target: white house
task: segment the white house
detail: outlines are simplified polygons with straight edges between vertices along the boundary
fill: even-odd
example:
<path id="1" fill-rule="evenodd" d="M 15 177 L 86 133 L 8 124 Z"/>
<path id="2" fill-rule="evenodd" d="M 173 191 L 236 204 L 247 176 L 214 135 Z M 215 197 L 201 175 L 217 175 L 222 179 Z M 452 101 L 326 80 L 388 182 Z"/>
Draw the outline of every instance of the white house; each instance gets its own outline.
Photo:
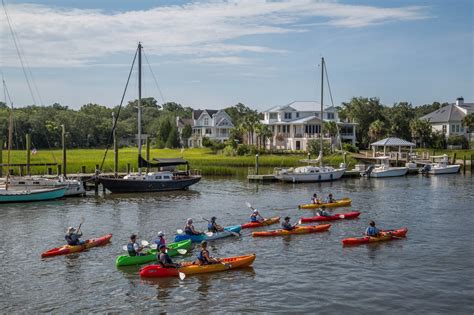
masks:
<path id="1" fill-rule="evenodd" d="M 264 118 L 261 122 L 269 126 L 273 133 L 273 137 L 267 141 L 266 145 L 269 149 L 274 148 L 292 150 L 306 150 L 308 141 L 319 137 L 321 128 L 320 103 L 313 101 L 296 101 L 286 105 L 274 107 L 263 112 Z M 329 107 L 323 110 L 323 122 L 335 121 L 340 128 L 340 137 L 343 142 L 348 142 L 355 146 L 356 140 L 356 123 L 344 122 L 340 121 L 337 109 L 333 107 Z"/>
<path id="2" fill-rule="evenodd" d="M 421 119 L 428 120 L 431 124 L 433 131 L 440 131 L 444 133 L 448 137 L 453 134 L 462 135 L 468 138 L 468 130 L 462 124 L 462 120 L 465 116 L 469 114 L 474 113 L 474 103 L 464 103 L 464 99 L 460 97 L 456 99 L 456 102 L 445 106 L 439 109 L 420 118 Z"/>
<path id="3" fill-rule="evenodd" d="M 177 126 L 180 134 L 185 125 L 188 124 L 192 127 L 192 134 L 188 140 L 188 147 L 202 147 L 202 140 L 204 136 L 212 140 L 223 142 L 229 138 L 229 133 L 230 129 L 234 128 L 231 118 L 224 110 L 212 110 L 206 109 L 204 110 L 194 110 L 193 112 L 192 119 L 184 119 L 177 117 Z"/>

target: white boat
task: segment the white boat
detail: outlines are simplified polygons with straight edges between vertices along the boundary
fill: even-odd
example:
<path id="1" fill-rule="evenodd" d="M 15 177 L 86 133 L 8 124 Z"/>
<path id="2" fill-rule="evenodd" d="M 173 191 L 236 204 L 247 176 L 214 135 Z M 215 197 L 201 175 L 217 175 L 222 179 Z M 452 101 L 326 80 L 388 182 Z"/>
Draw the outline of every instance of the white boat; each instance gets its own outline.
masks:
<path id="1" fill-rule="evenodd" d="M 361 176 L 373 177 L 378 178 L 393 177 L 402 176 L 406 175 L 408 171 L 408 167 L 394 167 L 390 166 L 389 157 L 387 156 L 376 157 L 377 161 L 378 159 L 378 164 L 373 167 L 369 167 L 365 172 L 361 172 Z"/>
<path id="2" fill-rule="evenodd" d="M 423 168 L 419 172 L 425 173 L 432 174 L 430 175 L 451 174 L 458 173 L 460 169 L 460 165 L 456 164 L 450 165 L 448 163 L 448 156 L 445 154 L 441 156 L 434 156 L 433 158 L 435 159 L 435 163 L 429 164 L 425 164 Z"/>
<path id="3" fill-rule="evenodd" d="M 76 196 L 85 194 L 85 189 L 80 181 L 73 179 L 68 179 L 61 176 L 57 178 L 51 178 L 36 176 L 29 176 L 25 177 L 9 177 L 9 187 L 16 189 L 22 189 L 26 190 L 37 189 L 53 188 L 66 187 L 65 191 L 64 196 Z M 6 183 L 6 178 L 0 178 L 0 185 Z"/>
<path id="4" fill-rule="evenodd" d="M 323 125 L 324 127 L 323 118 L 323 105 L 324 77 L 325 65 L 324 58 L 321 59 L 321 92 L 320 115 L 321 119 L 320 142 L 320 146 L 321 150 L 317 159 L 315 160 L 303 160 L 304 162 L 311 163 L 320 163 L 319 167 L 310 165 L 286 169 L 276 169 L 274 172 L 274 176 L 279 180 L 287 182 L 316 182 L 331 181 L 340 179 L 346 171 L 346 167 L 344 163 L 341 163 L 340 168 L 336 168 L 329 166 L 323 166 L 323 154 L 322 150 L 323 146 Z"/>

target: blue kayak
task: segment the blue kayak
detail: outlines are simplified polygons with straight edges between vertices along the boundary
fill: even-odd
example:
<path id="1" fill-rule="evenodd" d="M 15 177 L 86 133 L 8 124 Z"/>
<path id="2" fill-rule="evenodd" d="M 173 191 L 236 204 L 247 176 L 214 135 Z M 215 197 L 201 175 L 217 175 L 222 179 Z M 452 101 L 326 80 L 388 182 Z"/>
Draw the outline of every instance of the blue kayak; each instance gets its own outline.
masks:
<path id="1" fill-rule="evenodd" d="M 179 242 L 187 239 L 191 239 L 193 243 L 194 242 L 200 242 L 204 240 L 210 241 L 234 235 L 232 232 L 237 233 L 241 232 L 241 228 L 240 224 L 235 226 L 231 226 L 225 227 L 223 232 L 219 232 L 215 233 L 214 232 L 212 236 L 204 235 L 206 234 L 198 235 L 192 235 L 180 234 L 176 235 L 175 240 L 175 242 Z"/>

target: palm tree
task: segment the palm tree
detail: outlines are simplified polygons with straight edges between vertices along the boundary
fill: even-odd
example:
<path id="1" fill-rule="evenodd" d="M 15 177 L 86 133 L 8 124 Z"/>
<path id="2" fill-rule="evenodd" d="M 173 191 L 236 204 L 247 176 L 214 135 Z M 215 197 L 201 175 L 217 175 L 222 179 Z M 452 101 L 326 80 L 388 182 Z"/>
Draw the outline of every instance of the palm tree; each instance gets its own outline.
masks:
<path id="1" fill-rule="evenodd" d="M 384 122 L 380 120 L 375 120 L 370 124 L 368 132 L 368 135 L 371 141 L 375 141 L 379 139 L 385 135 L 386 133 L 386 127 Z"/>
<path id="2" fill-rule="evenodd" d="M 414 142 L 419 143 L 423 148 L 429 139 L 430 139 L 432 132 L 431 123 L 430 125 L 429 121 L 425 120 L 413 119 L 415 120 L 410 121 L 410 130 L 412 138 L 416 141 Z"/>
<path id="3" fill-rule="evenodd" d="M 260 147 L 263 145 L 264 149 L 266 146 L 266 139 L 270 137 L 272 137 L 273 134 L 268 125 L 263 124 L 259 122 L 255 127 L 255 131 L 257 136 L 257 146 Z"/>
<path id="4" fill-rule="evenodd" d="M 468 134 L 469 144 L 469 148 L 471 144 L 471 133 L 474 132 L 474 113 L 470 113 L 470 114 L 465 116 L 462 120 L 462 125 L 466 127 Z"/>
<path id="5" fill-rule="evenodd" d="M 324 129 L 329 136 L 330 137 L 331 145 L 331 151 L 333 151 L 334 145 L 334 140 L 337 136 L 339 132 L 339 127 L 335 121 L 324 122 Z"/>

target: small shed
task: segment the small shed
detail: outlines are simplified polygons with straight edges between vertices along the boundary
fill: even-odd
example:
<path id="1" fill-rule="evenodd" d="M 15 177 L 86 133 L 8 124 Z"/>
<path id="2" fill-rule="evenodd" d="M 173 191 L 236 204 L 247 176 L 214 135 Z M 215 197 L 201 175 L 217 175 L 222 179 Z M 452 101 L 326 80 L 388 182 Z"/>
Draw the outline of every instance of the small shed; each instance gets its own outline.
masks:
<path id="1" fill-rule="evenodd" d="M 373 150 L 373 154 L 374 158 L 376 156 L 376 152 L 379 147 L 383 147 L 384 153 L 384 155 L 387 155 L 387 148 L 394 147 L 398 147 L 398 157 L 401 158 L 402 154 L 401 149 L 402 151 L 402 147 L 409 147 L 410 154 L 412 151 L 413 147 L 417 146 L 413 143 L 406 140 L 394 137 L 390 137 L 379 141 L 372 143 L 371 144 Z"/>

